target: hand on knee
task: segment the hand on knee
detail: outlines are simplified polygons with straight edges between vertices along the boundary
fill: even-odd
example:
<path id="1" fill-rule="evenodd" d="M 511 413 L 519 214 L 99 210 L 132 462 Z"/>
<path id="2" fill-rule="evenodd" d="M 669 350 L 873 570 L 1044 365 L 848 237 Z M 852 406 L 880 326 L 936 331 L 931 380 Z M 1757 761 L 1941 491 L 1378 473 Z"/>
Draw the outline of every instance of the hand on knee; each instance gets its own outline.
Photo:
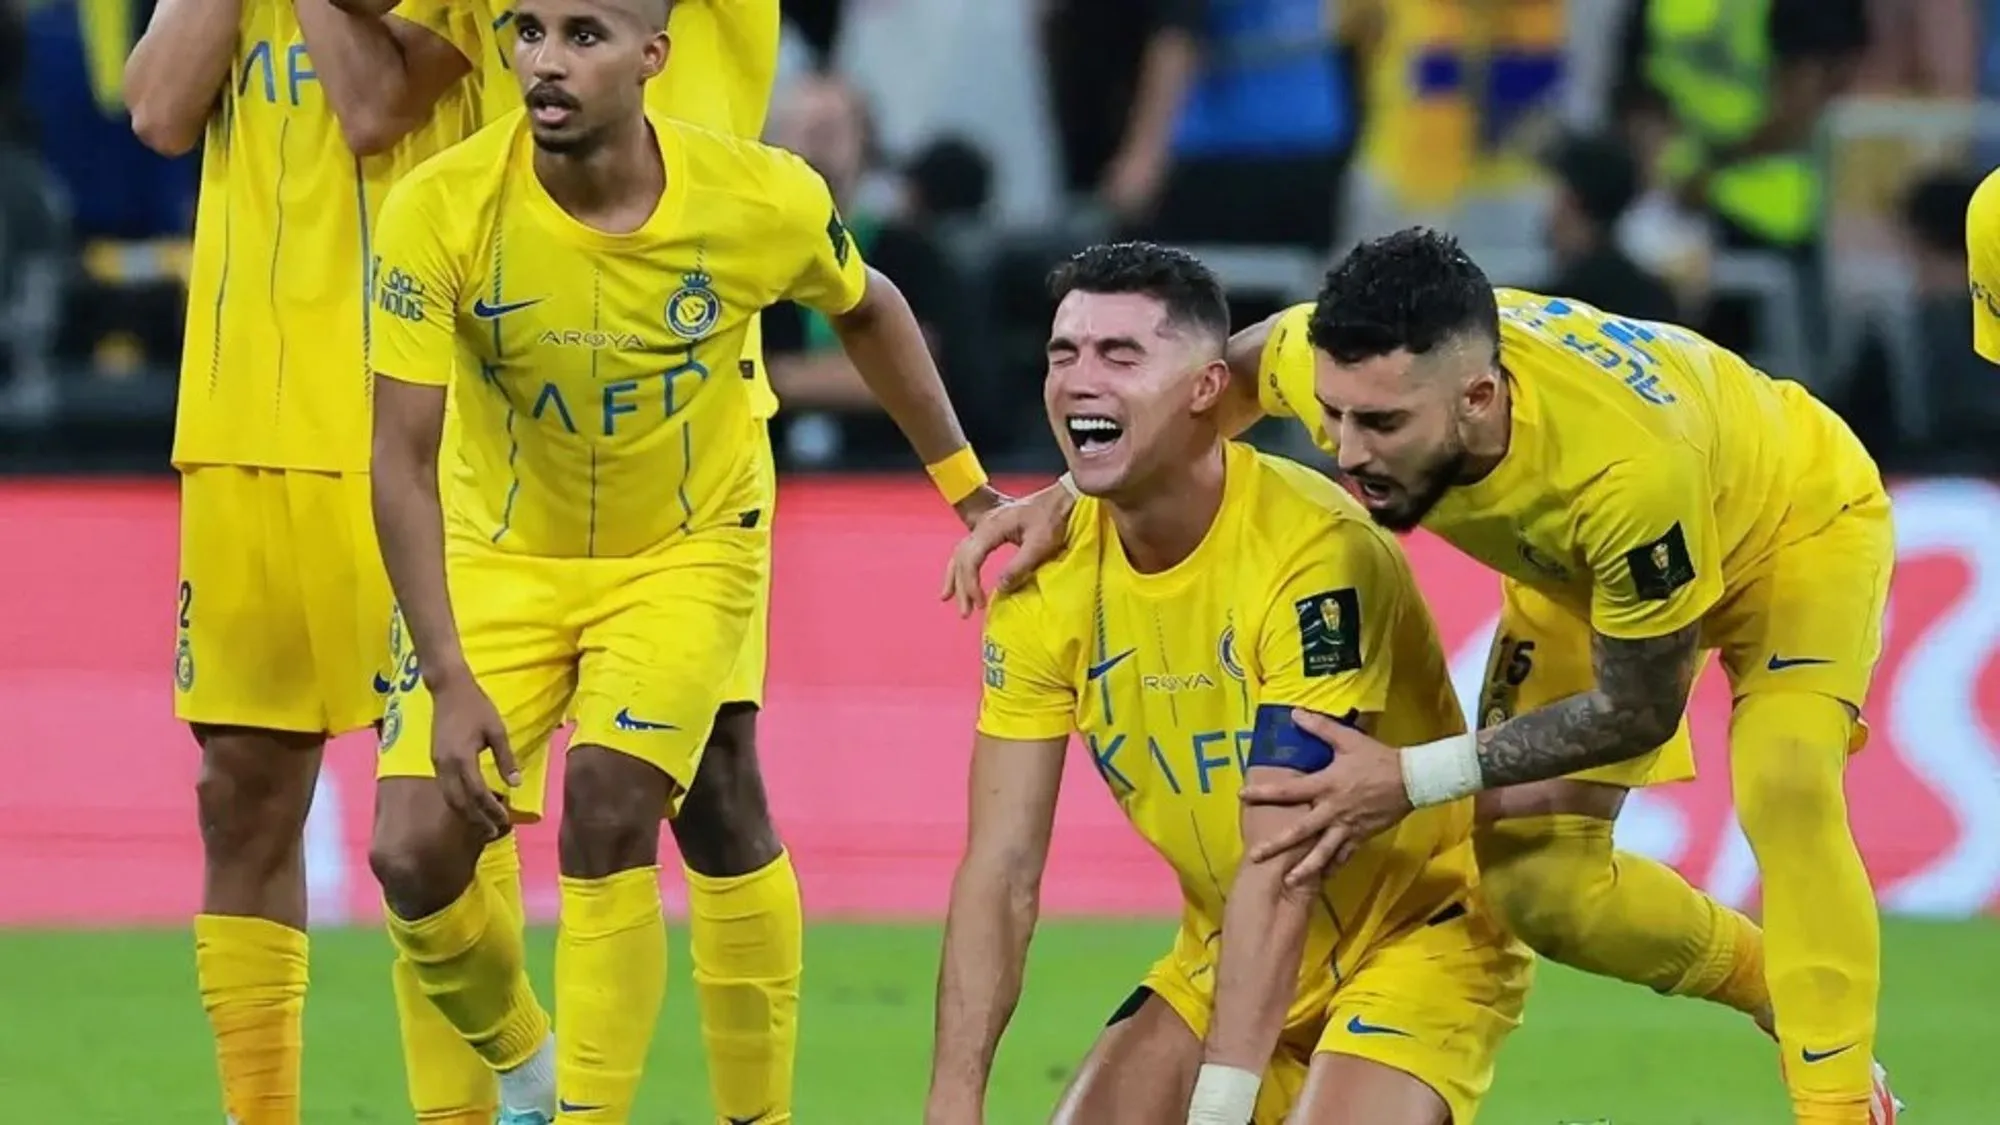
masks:
<path id="1" fill-rule="evenodd" d="M 397 917 L 413 921 L 438 913 L 460 897 L 472 882 L 486 844 L 482 830 L 463 820 L 447 806 L 435 783 L 423 778 L 391 778 L 378 782 L 377 805 L 369 852 L 370 868 L 381 887 L 389 910 Z"/>

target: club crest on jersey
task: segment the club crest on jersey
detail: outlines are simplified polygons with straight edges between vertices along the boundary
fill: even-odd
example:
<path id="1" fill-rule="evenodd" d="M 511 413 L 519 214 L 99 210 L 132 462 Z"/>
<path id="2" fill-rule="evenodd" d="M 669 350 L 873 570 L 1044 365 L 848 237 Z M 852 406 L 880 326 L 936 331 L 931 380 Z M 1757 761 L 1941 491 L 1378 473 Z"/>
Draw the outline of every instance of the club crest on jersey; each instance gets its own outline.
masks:
<path id="1" fill-rule="evenodd" d="M 1227 675 L 1240 682 L 1245 681 L 1245 673 L 1238 659 L 1235 647 L 1236 635 L 1233 623 L 1224 629 L 1219 640 L 1219 663 Z"/>
<path id="2" fill-rule="evenodd" d="M 399 739 L 404 727 L 404 719 L 402 713 L 402 699 L 392 698 L 385 709 L 381 723 L 378 752 L 385 752 L 394 746 Z"/>
<path id="3" fill-rule="evenodd" d="M 176 685 L 181 692 L 186 692 L 192 689 L 195 677 L 195 662 L 193 657 L 189 638 L 184 633 L 178 640 L 176 648 L 174 670 Z"/>
<path id="4" fill-rule="evenodd" d="M 669 330 L 683 340 L 695 341 L 706 337 L 715 327 L 721 317 L 722 303 L 712 287 L 712 277 L 698 270 L 684 275 L 682 285 L 671 294 L 666 304 L 665 319 Z"/>

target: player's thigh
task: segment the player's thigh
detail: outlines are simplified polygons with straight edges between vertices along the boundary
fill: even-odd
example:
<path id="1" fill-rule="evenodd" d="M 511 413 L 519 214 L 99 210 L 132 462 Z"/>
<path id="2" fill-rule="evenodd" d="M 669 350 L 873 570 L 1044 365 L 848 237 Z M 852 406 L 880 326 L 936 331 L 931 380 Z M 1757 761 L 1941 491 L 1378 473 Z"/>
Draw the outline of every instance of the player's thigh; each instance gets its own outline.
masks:
<path id="1" fill-rule="evenodd" d="M 314 663 L 304 592 L 299 584 L 289 520 L 286 473 L 234 466 L 203 466 L 186 470 L 181 475 L 180 573 L 175 614 L 175 715 L 192 724 L 320 734 L 331 728 Z"/>
<path id="2" fill-rule="evenodd" d="M 1314 1056 L 1300 1101 L 1287 1120 L 1288 1125 L 1454 1125 L 1454 1114 L 1447 1101 L 1425 1082 L 1400 1069 L 1352 1055 L 1325 1053 Z"/>
<path id="3" fill-rule="evenodd" d="M 332 729 L 337 732 L 358 729 L 373 724 L 383 716 L 389 670 L 392 599 L 374 531 L 368 474 L 286 473 L 291 541 L 316 673 Z"/>
<path id="4" fill-rule="evenodd" d="M 746 704 L 762 707 L 768 666 L 768 648 L 772 578 L 772 554 L 766 550 L 756 579 L 758 594 L 738 655 L 725 684 L 723 699 L 724 704 Z M 755 456 L 755 469 L 760 497 L 757 519 L 768 529 L 775 515 L 776 479 L 774 456 L 767 428 L 760 425 Z"/>
<path id="5" fill-rule="evenodd" d="M 1201 1060 L 1202 1044 L 1213 1012 L 1214 950 L 1185 929 L 1178 933 L 1174 950 L 1155 963 L 1137 990 L 1115 1012 L 1065 1094 L 1055 1119 L 1082 1125 L 1101 1121 L 1183 1121 Z M 1252 1120 L 1254 1125 L 1280 1125 L 1305 1084 L 1306 1063 L 1319 1028 L 1289 1024 L 1264 1075 Z"/>
<path id="6" fill-rule="evenodd" d="M 1592 630 L 1586 617 L 1526 585 L 1503 579 L 1503 608 L 1479 697 L 1478 722 L 1483 729 L 1574 695 L 1594 689 L 1596 682 L 1592 658 Z M 1669 743 L 1628 761 L 1568 775 L 1571 779 L 1629 788 L 1682 780 L 1694 776 L 1692 744 L 1685 717 Z"/>
<path id="7" fill-rule="evenodd" d="M 545 812 L 549 742 L 572 698 L 576 686 L 577 640 L 562 618 L 572 587 L 559 561 L 492 554 L 452 553 L 447 560 L 448 582 L 461 644 L 470 673 L 500 714 L 524 782 L 511 790 L 502 782 L 489 754 L 481 762 L 490 788 L 504 797 L 517 823 L 538 821 Z M 377 779 L 435 777 L 432 755 L 435 708 L 413 645 L 398 615 L 390 627 L 392 681 L 383 717 Z"/>
<path id="8" fill-rule="evenodd" d="M 1719 646 L 1736 698 L 1760 692 L 1801 692 L 1828 695 L 1858 709 L 1865 701 L 1882 645 L 1882 631 L 1895 559 L 1893 528 L 1886 496 L 1878 502 L 1851 507 L 1818 532 L 1780 548 L 1759 572 L 1733 592 L 1709 624 L 1711 639 Z"/>
<path id="9" fill-rule="evenodd" d="M 725 699 L 728 672 L 736 663 L 758 603 L 769 558 L 769 528 L 732 526 L 697 532 L 652 555 L 634 559 L 595 560 L 578 618 L 580 656 L 572 746 L 599 746 L 644 761 L 673 781 L 677 803 L 695 778 L 716 713 Z"/>
<path id="10" fill-rule="evenodd" d="M 1385 941 L 1336 991 L 1315 1054 L 1315 1070 L 1320 1055 L 1346 1056 L 1405 1074 L 1433 1092 L 1457 1125 L 1471 1122 L 1491 1085 L 1495 1059 L 1505 1039 L 1519 1024 L 1534 971 L 1534 956 L 1476 905 L 1446 911 L 1429 924 Z M 1343 1115 L 1341 1091 L 1323 1078 L 1309 1084 L 1292 1121 L 1315 1124 L 1376 1119 Z M 1423 1104 L 1403 1084 L 1382 1082 L 1380 1096 L 1412 1113 Z M 1379 1118 L 1400 1125 L 1402 1118 Z"/>

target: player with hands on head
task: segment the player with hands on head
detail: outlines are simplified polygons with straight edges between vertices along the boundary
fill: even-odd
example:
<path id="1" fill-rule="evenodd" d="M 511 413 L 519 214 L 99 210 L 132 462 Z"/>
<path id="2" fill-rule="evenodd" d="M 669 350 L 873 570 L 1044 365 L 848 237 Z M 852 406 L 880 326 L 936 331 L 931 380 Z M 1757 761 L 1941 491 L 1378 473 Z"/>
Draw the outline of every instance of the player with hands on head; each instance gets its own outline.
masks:
<path id="1" fill-rule="evenodd" d="M 1581 969 L 1737 1008 L 1780 1042 L 1783 1072 L 1799 1125 L 1889 1125 L 1898 1106 L 1872 1056 L 1879 985 L 1879 918 L 1848 821 L 1842 771 L 1867 734 L 1859 713 L 1876 662 L 1894 554 L 1889 500 L 1876 467 L 1848 427 L 1797 383 L 1773 379 L 1684 327 L 1616 318 L 1578 302 L 1494 287 L 1450 237 L 1418 227 L 1361 245 L 1329 273 L 1319 297 L 1238 335 L 1229 348 L 1236 413 L 1295 415 L 1338 461 L 1378 523 L 1399 532 L 1424 527 L 1503 575 L 1503 611 L 1473 734 L 1395 750 L 1365 733 L 1316 726 L 1339 750 L 1328 770 L 1247 787 L 1245 800 L 1301 806 L 1307 814 L 1267 851 L 1320 837 L 1295 879 L 1313 882 L 1325 863 L 1418 807 L 1478 795 L 1481 886 L 1515 932 L 1543 953 Z M 1630 788 L 1687 778 L 1694 768 L 1683 714 L 1698 663 L 1716 649 L 1732 684 L 1731 768 L 1739 818 L 1764 875 L 1765 931 L 1652 860 L 1613 849 L 1612 824 Z M 1054 487 L 996 514 L 998 525 L 955 555 L 949 594 L 975 602 L 977 554 L 1038 521 L 1061 527 L 1068 498 Z"/>
<path id="2" fill-rule="evenodd" d="M 791 298 L 827 314 L 858 367 L 966 521 L 998 502 L 963 437 L 907 301 L 859 257 L 822 180 L 791 154 L 672 120 L 646 105 L 645 86 L 668 63 L 666 0 L 525 0 L 514 10 L 515 64 L 527 108 L 424 165 L 391 192 L 376 237 L 374 512 L 398 606 L 400 677 L 385 716 L 371 863 L 385 893 L 391 935 L 432 1002 L 498 1076 L 504 1123 L 627 1121 L 665 987 L 666 949 L 657 867 L 661 823 L 687 795 L 761 597 L 771 540 L 755 407 L 740 368 L 749 324 L 769 303 Z M 472 874 L 478 854 L 498 834 L 543 815 L 551 734 L 568 715 L 577 724 L 566 756 L 558 847 L 562 879 L 556 977 L 557 1034 L 524 973 L 521 930 Z M 455 411 L 453 461 L 440 484 L 439 452 L 447 395 Z"/>
<path id="3" fill-rule="evenodd" d="M 446 0 L 344 0 L 161 0 L 125 65 L 124 97 L 136 136 L 169 157 L 202 148 L 173 457 L 182 488 L 174 709 L 201 747 L 196 799 L 205 859 L 201 911 L 194 920 L 197 982 L 215 1041 L 225 1115 L 242 1125 L 292 1125 L 300 1120 L 302 1017 L 309 967 L 303 835 L 327 740 L 381 719 L 390 597 L 368 512 L 367 291 L 371 229 L 381 200 L 404 173 L 473 130 L 468 60 L 477 52 L 469 18 Z M 433 1012 L 403 1010 L 411 1070 L 477 1086 L 492 1079 Z M 493 1119 L 491 1098 L 453 1125 Z M 511 849 L 486 866 L 505 882 Z"/>
<path id="4" fill-rule="evenodd" d="M 993 1057 L 1021 991 L 1064 761 L 1074 734 L 1134 828 L 1175 869 L 1184 912 L 1172 947 L 1110 1020 L 1054 1113 L 1057 1122 L 1356 1125 L 1470 1123 L 1490 1081 L 1495 1050 L 1519 1019 L 1533 958 L 1489 917 L 1471 885 L 1470 800 L 1425 809 L 1361 849 L 1351 865 L 1304 891 L 1283 878 L 1304 847 L 1260 862 L 1238 862 L 1245 848 L 1279 836 L 1299 810 L 1240 804 L 1243 779 L 1324 769 L 1329 750 L 1297 726 L 1305 713 L 1335 714 L 1390 739 L 1420 741 L 1465 729 L 1439 641 L 1399 549 L 1337 486 L 1311 470 L 1222 439 L 1228 309 L 1218 281 L 1191 255 L 1145 243 L 1091 247 L 1057 270 L 1044 402 L 1080 492 L 1064 555 L 991 604 L 983 641 L 984 689 L 970 773 L 970 831 L 951 894 L 937 998 L 936 1045 L 925 1121 L 942 1125 L 980 1122 Z"/>

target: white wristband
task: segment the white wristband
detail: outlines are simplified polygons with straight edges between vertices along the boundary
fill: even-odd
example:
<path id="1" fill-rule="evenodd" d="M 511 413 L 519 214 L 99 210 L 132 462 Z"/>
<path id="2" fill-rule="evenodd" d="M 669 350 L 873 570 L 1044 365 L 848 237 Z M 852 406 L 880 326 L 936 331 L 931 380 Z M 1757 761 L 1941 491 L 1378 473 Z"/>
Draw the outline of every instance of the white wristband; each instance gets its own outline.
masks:
<path id="1" fill-rule="evenodd" d="M 1478 792 L 1485 788 L 1476 735 L 1469 733 L 1403 749 L 1400 760 L 1407 794 L 1413 806 L 1418 808 L 1450 802 Z"/>
<path id="2" fill-rule="evenodd" d="M 1058 482 L 1073 500 L 1081 498 L 1081 494 L 1071 473 L 1066 472 L 1059 477 Z"/>
<path id="3" fill-rule="evenodd" d="M 1248 1125 L 1254 1113 L 1262 1075 L 1238 1068 L 1213 1064 L 1203 1064 L 1200 1068 L 1188 1115 L 1188 1125 Z"/>

